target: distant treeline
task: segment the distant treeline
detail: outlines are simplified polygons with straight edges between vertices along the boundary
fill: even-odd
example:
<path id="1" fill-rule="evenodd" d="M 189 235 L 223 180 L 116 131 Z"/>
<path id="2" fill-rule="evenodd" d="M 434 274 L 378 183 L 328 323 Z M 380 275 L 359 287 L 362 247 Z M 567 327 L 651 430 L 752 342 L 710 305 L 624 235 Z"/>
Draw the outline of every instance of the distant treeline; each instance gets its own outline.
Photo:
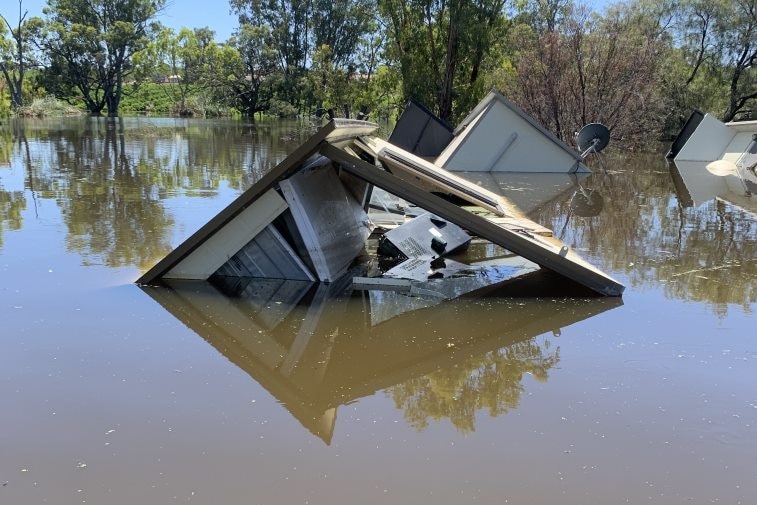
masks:
<path id="1" fill-rule="evenodd" d="M 757 117 L 757 0 L 629 0 L 607 6 L 601 13 L 571 0 L 229 0 L 239 22 L 231 39 L 218 42 L 211 27 L 171 30 L 154 21 L 167 0 L 49 0 L 43 18 L 28 17 L 21 1 L 0 11 L 0 113 L 23 113 L 33 102 L 51 96 L 91 114 L 117 115 L 128 112 L 186 115 L 298 116 L 333 109 L 337 115 L 353 115 L 360 109 L 374 119 L 397 115 L 409 97 L 416 98 L 453 125 L 492 88 L 498 89 L 561 138 L 568 139 L 586 122 L 606 123 L 615 139 L 631 147 L 675 133 L 694 107 L 712 113 L 726 121 Z"/>

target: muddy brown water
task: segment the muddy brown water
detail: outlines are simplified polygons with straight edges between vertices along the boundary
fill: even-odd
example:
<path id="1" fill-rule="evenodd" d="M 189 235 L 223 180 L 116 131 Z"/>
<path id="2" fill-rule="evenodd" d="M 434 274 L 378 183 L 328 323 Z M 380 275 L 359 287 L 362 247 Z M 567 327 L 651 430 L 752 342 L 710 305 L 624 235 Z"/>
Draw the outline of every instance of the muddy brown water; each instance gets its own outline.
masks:
<path id="1" fill-rule="evenodd" d="M 336 286 L 267 282 L 198 283 L 168 288 L 139 288 L 134 280 L 296 147 L 313 129 L 303 123 L 153 119 L 85 119 L 4 122 L 0 129 L 0 503 L 9 505 L 52 504 L 463 504 L 753 504 L 757 498 L 757 219 L 755 203 L 740 196 L 715 198 L 716 179 L 698 185 L 669 166 L 660 154 L 608 154 L 606 174 L 598 167 L 590 177 L 516 175 L 479 181 L 504 190 L 533 218 L 627 287 L 623 298 L 546 297 L 537 288 L 556 283 L 548 277 L 507 296 L 442 300 L 383 291 L 346 294 Z"/>

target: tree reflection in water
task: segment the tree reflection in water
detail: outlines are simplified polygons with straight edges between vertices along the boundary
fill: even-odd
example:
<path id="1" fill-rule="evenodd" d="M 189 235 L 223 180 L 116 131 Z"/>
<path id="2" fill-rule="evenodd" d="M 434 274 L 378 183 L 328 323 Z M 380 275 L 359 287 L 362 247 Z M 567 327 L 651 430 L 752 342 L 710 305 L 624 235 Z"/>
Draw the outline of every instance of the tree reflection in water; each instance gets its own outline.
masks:
<path id="1" fill-rule="evenodd" d="M 301 423 L 326 443 L 331 443 L 339 406 L 382 392 L 390 396 L 412 426 L 422 430 L 433 420 L 448 418 L 459 431 L 474 431 L 476 414 L 484 409 L 495 417 L 516 408 L 527 386 L 524 375 L 529 374 L 539 381 L 547 381 L 550 369 L 560 362 L 560 352 L 551 335 L 575 323 L 622 305 L 622 298 L 561 299 L 557 298 L 512 299 L 500 298 L 446 300 L 420 309 L 411 296 L 401 293 L 381 297 L 351 288 L 351 276 L 343 283 L 329 285 L 295 281 L 219 278 L 212 281 L 169 281 L 165 287 L 141 287 L 145 292 L 268 390 Z M 387 316 L 386 304 L 405 308 L 378 322 L 372 316 Z"/>
<path id="2" fill-rule="evenodd" d="M 436 422 L 446 417 L 459 431 L 472 433 L 475 429 L 475 417 L 477 412 L 485 409 L 493 418 L 518 407 L 521 395 L 524 391 L 523 376 L 528 373 L 541 382 L 548 380 L 548 371 L 560 361 L 559 347 L 553 350 L 550 339 L 540 342 L 535 338 L 489 352 L 483 356 L 464 360 L 454 367 L 440 369 L 427 375 L 415 378 L 392 387 L 387 392 L 393 399 L 396 407 L 404 411 L 404 416 L 411 425 L 419 430 L 427 427 L 431 418 Z"/>
<path id="3" fill-rule="evenodd" d="M 299 142 L 298 130 L 290 124 L 272 128 L 265 125 L 254 126 L 238 121 L 175 120 L 168 118 L 74 118 L 49 120 L 11 120 L 9 128 L 0 129 L 0 166 L 7 165 L 25 176 L 25 190 L 41 200 L 53 200 L 60 209 L 67 229 L 66 246 L 68 251 L 80 254 L 84 264 L 100 264 L 111 267 L 134 266 L 146 270 L 171 250 L 175 222 L 165 203 L 172 198 L 216 198 L 223 187 L 238 193 L 245 189 L 277 163 L 281 157 Z M 29 197 L 24 191 L 8 192 L 0 186 L 0 218 L 0 245 L 4 228 L 21 227 L 21 214 Z M 294 139 L 282 142 L 282 132 L 287 132 Z"/>
<path id="4" fill-rule="evenodd" d="M 598 214 L 583 217 L 570 211 L 570 199 L 555 199 L 530 214 L 532 219 L 554 230 L 563 241 L 587 255 L 590 261 L 605 271 L 620 272 L 627 278 L 626 285 L 635 289 L 660 286 L 667 298 L 708 303 L 716 314 L 725 315 L 729 305 L 737 305 L 747 312 L 757 299 L 757 224 L 754 213 L 722 200 L 713 198 L 696 206 L 684 195 L 677 194 L 671 171 L 663 156 L 657 153 L 637 153 L 630 157 L 621 157 L 617 154 L 607 160 L 609 175 L 596 170 L 582 185 L 603 196 L 603 207 Z"/>
<path id="5" fill-rule="evenodd" d="M 0 248 L 2 248 L 4 243 L 4 234 L 6 230 L 17 230 L 21 229 L 22 223 L 22 213 L 26 208 L 27 202 L 23 191 L 15 190 L 8 190 L 4 185 L 2 181 L 2 172 L 0 171 Z M 13 149 L 13 137 L 9 129 L 0 129 L 0 170 L 7 168 L 11 168 L 11 160 Z"/>

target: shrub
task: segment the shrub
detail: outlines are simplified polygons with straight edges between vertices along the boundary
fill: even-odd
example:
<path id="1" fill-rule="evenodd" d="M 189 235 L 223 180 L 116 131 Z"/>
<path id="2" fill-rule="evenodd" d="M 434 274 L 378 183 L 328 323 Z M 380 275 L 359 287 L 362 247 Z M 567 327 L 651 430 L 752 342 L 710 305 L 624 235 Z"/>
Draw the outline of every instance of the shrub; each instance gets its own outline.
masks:
<path id="1" fill-rule="evenodd" d="M 30 105 L 20 107 L 16 110 L 16 114 L 21 117 L 35 117 L 39 118 L 43 117 L 60 116 L 75 116 L 85 114 L 82 110 L 67 103 L 63 102 L 52 96 L 34 99 Z"/>

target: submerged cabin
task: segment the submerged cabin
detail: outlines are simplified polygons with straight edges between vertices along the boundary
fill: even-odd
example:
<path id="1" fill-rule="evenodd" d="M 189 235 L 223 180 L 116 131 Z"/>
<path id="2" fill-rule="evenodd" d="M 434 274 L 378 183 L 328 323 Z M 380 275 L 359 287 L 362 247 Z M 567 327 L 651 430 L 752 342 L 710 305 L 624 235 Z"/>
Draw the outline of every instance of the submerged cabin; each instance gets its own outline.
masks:
<path id="1" fill-rule="evenodd" d="M 717 160 L 727 160 L 735 163 L 742 157 L 752 141 L 752 135 L 757 133 L 757 120 L 723 123 L 712 115 L 694 110 L 681 131 L 673 142 L 666 156 L 676 162 L 687 161 L 711 162 Z"/>
<path id="2" fill-rule="evenodd" d="M 572 280 L 601 295 L 621 296 L 624 286 L 586 261 L 543 227 L 529 220 L 506 198 L 484 189 L 400 148 L 372 136 L 378 125 L 362 121 L 336 119 L 331 121 L 217 215 L 138 279 L 139 284 L 155 284 L 164 279 L 206 280 L 212 276 L 272 278 L 331 283 L 343 278 L 350 266 L 363 252 L 373 226 L 367 214 L 373 188 L 378 187 L 434 215 L 436 219 L 456 225 L 469 233 Z M 443 196 L 452 194 L 466 205 L 459 206 Z M 433 250 L 443 256 L 445 243 L 443 239 Z M 423 256 L 422 261 L 432 262 L 436 258 Z"/>

